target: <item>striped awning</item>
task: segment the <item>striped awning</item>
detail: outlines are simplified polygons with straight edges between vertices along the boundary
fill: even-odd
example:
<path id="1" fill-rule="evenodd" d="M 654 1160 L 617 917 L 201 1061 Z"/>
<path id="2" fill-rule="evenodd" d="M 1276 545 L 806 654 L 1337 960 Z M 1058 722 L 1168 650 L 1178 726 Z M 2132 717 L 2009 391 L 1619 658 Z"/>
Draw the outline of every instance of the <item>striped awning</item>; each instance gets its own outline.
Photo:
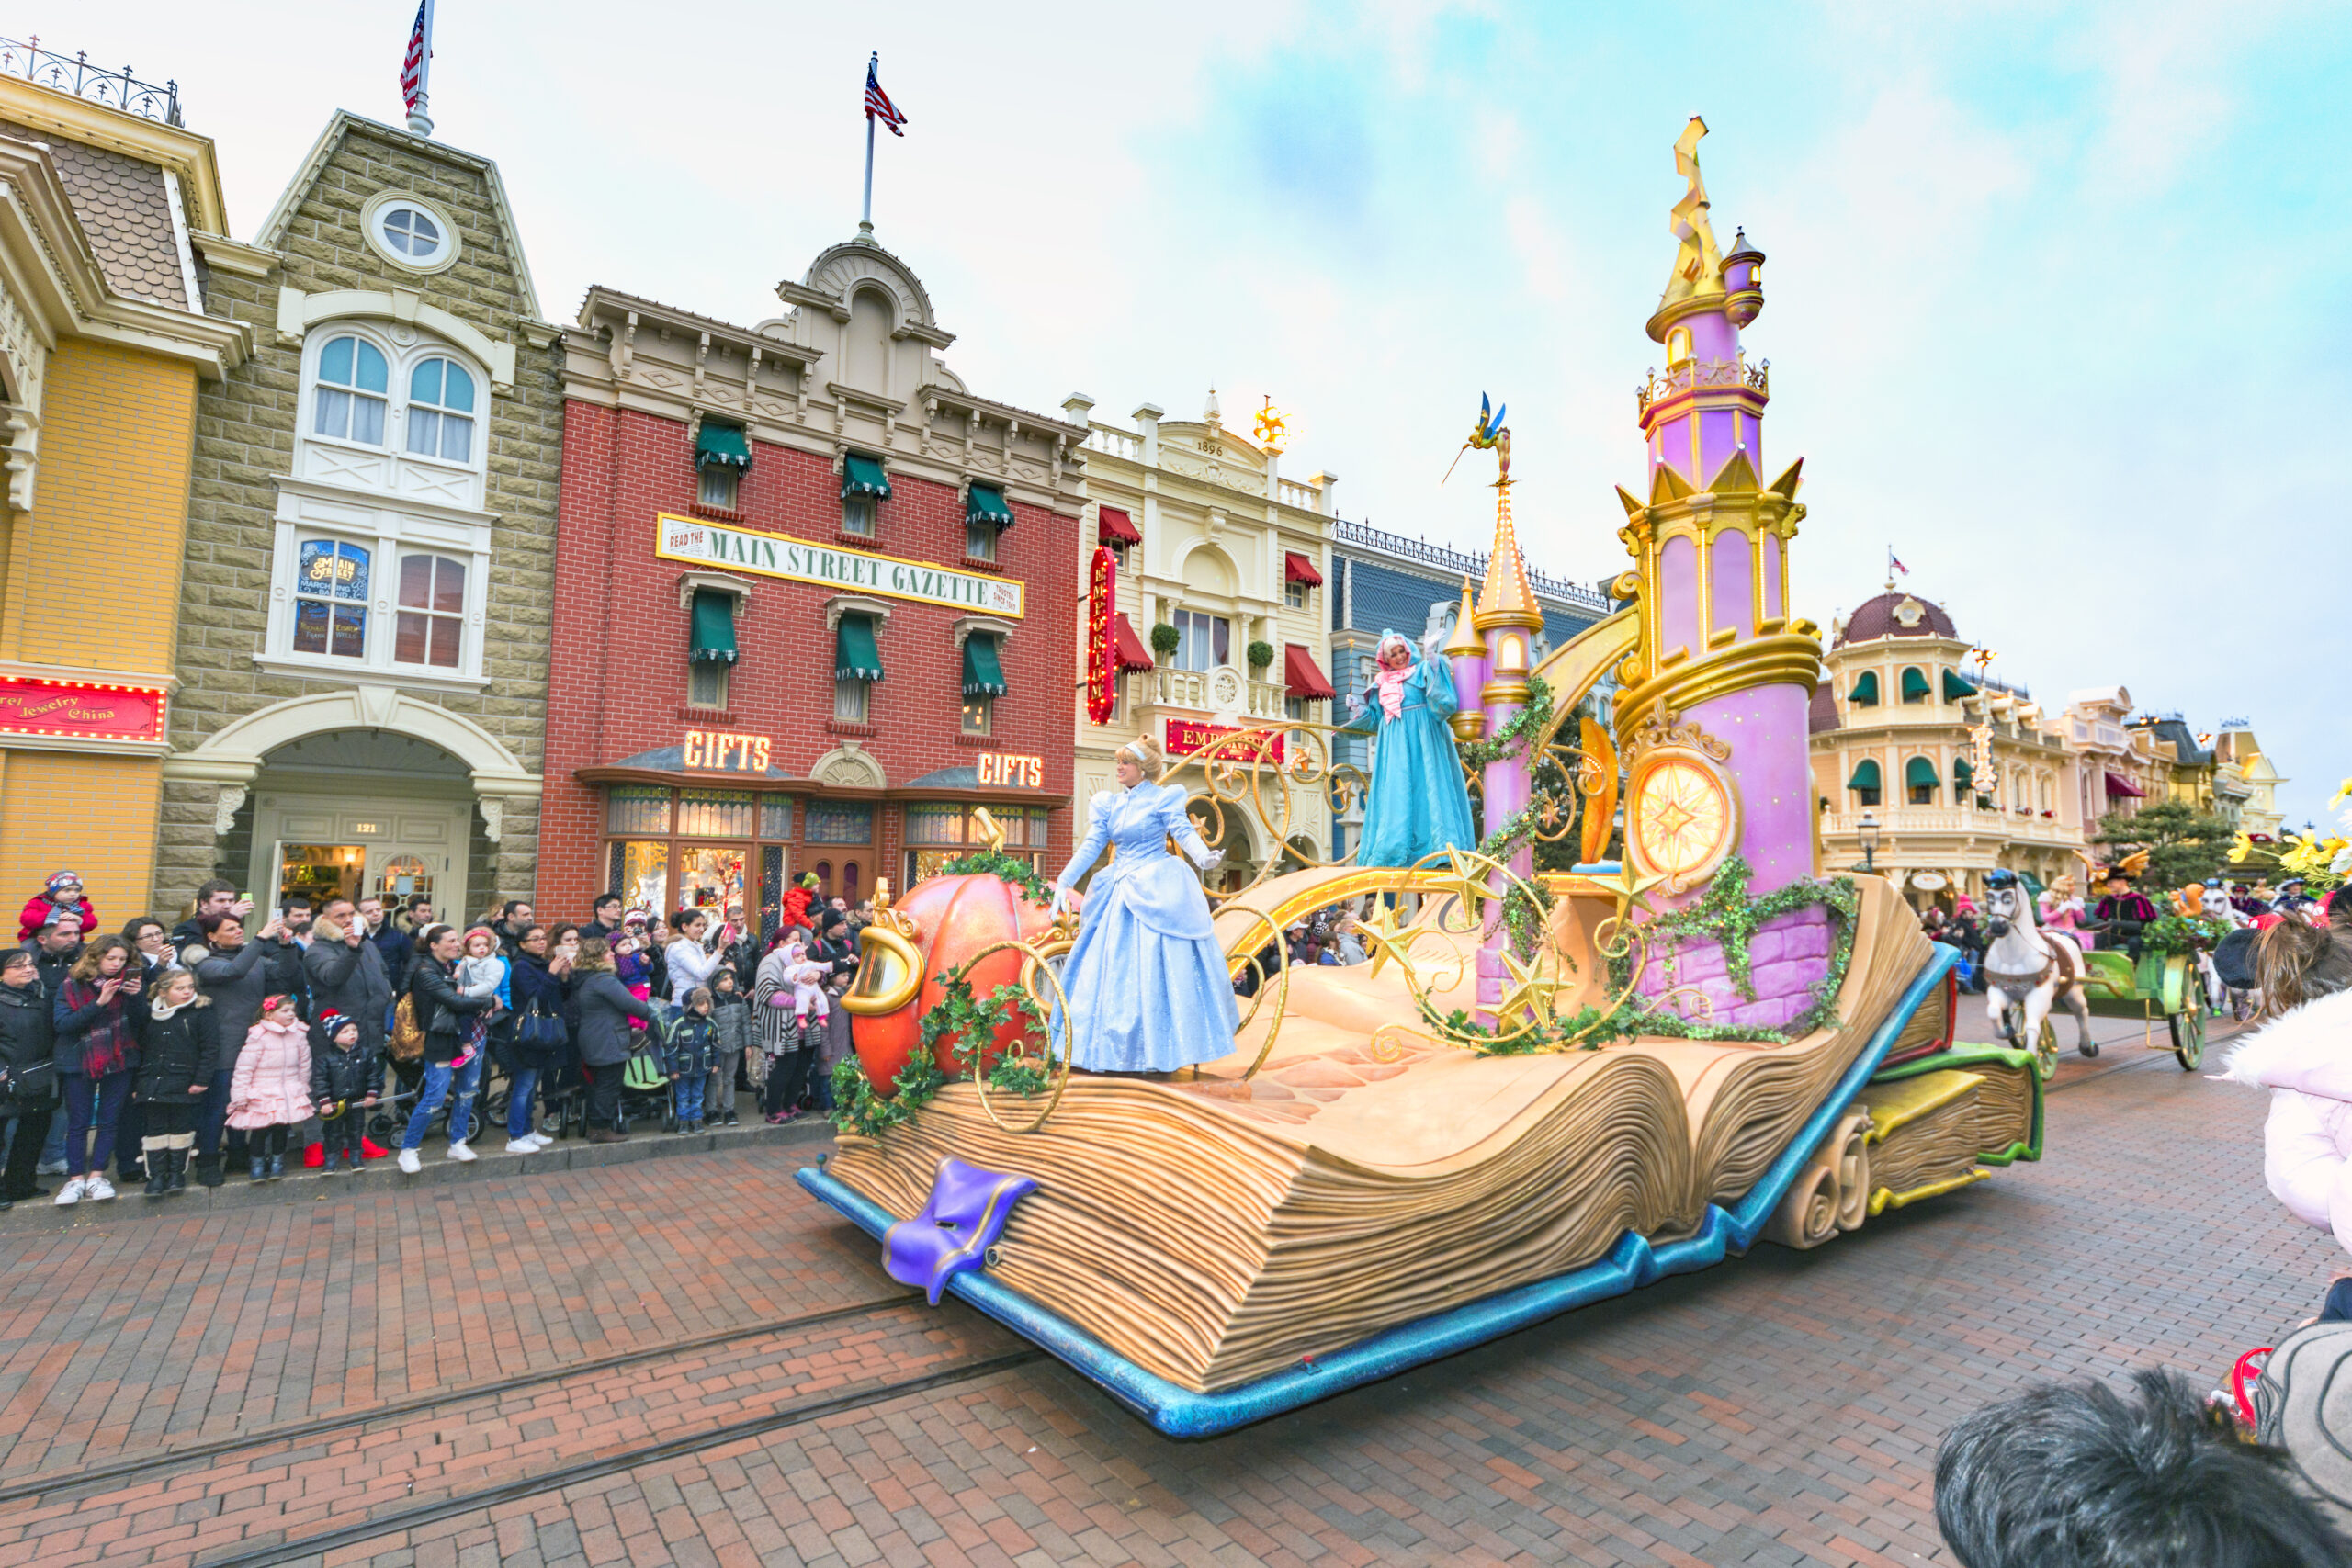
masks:
<path id="1" fill-rule="evenodd" d="M 1142 543 L 1142 536 L 1125 510 L 1104 506 L 1099 509 L 1098 542 L 1104 545 L 1131 545 Z"/>

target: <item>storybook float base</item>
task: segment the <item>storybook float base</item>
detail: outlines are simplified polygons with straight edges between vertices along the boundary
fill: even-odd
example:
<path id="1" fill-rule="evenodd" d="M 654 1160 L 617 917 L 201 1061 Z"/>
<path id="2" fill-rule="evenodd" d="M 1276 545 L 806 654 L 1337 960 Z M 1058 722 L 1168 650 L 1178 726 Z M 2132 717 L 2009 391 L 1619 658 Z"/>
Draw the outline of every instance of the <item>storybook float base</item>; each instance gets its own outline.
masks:
<path id="1" fill-rule="evenodd" d="M 1728 1208 L 1710 1203 L 1695 1234 L 1656 1245 L 1630 1230 L 1597 1262 L 1390 1329 L 1238 1387 L 1204 1393 L 1183 1388 L 1138 1366 L 1057 1314 L 976 1269 L 951 1275 L 944 1288 L 1074 1367 L 1162 1433 L 1178 1438 L 1213 1437 L 1466 1349 L 1580 1306 L 1623 1294 L 1668 1275 L 1704 1269 L 1755 1245 L 1797 1179 L 1885 1064 L 1889 1053 L 1923 1005 L 1939 1000 L 1956 953 L 1939 944 L 1848 1070 L 1750 1191 Z M 1928 1050 L 1884 1075 L 1889 1081 L 1910 1081 L 1926 1074 L 1989 1067 L 2030 1086 L 2030 1133 L 2005 1148 L 1981 1150 L 1974 1157 L 1990 1165 L 2039 1156 L 2041 1089 L 2021 1055 L 1978 1046 Z M 899 1218 L 855 1192 L 820 1166 L 797 1173 L 805 1189 L 879 1239 Z"/>

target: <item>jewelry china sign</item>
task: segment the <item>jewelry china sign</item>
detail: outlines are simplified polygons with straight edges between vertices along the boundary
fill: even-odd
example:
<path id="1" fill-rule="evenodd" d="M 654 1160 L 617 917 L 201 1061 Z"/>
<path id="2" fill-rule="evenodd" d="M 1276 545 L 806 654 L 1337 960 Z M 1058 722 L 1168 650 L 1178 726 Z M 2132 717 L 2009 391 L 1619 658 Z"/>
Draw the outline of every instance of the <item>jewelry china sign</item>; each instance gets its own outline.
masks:
<path id="1" fill-rule="evenodd" d="M 821 546 L 792 537 L 718 525 L 701 519 L 657 513 L 657 555 L 662 558 L 1017 618 L 1025 615 L 1024 586 L 1022 582 L 861 551 Z"/>
<path id="2" fill-rule="evenodd" d="M 163 688 L 33 679 L 0 679 L 0 735 L 115 743 L 159 743 L 164 739 L 166 695 Z"/>

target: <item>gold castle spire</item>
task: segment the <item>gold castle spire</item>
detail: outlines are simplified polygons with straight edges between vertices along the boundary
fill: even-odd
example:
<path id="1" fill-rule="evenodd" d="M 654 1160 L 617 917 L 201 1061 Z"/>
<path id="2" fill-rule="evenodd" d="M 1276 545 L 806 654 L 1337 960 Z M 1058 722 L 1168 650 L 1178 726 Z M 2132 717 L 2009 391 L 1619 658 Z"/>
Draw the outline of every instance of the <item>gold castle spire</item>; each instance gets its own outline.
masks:
<path id="1" fill-rule="evenodd" d="M 1541 626 L 1542 617 L 1530 585 L 1523 557 L 1516 537 L 1510 502 L 1510 482 L 1507 476 L 1497 483 L 1498 505 L 1494 537 L 1484 585 L 1478 596 L 1476 623 L 1481 628 L 1497 626 Z"/>
<path id="2" fill-rule="evenodd" d="M 1710 205 L 1700 169 L 1697 147 L 1708 131 L 1702 118 L 1693 115 L 1675 144 L 1677 172 L 1688 180 L 1686 194 L 1671 209 L 1669 228 L 1679 243 L 1669 280 L 1661 299 L 1661 310 L 1689 299 L 1724 294 L 1723 260 L 1709 219 Z"/>

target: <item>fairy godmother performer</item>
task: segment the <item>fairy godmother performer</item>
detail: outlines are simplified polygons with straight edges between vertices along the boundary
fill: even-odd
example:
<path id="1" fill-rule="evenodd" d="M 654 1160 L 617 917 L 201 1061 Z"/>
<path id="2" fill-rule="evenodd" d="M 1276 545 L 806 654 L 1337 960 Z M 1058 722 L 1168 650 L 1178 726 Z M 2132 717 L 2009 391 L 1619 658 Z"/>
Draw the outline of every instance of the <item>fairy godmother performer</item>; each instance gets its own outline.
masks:
<path id="1" fill-rule="evenodd" d="M 1080 930 L 1060 973 L 1070 1012 L 1079 1021 L 1072 1048 L 1073 1066 L 1093 1072 L 1163 1072 L 1219 1058 L 1231 1053 L 1238 1022 L 1230 976 L 1212 932 L 1209 904 L 1196 874 L 1165 850 L 1170 839 L 1203 871 L 1223 859 L 1204 842 L 1184 810 L 1185 791 L 1150 782 L 1163 759 L 1158 742 L 1141 736 L 1114 752 L 1118 787 L 1091 798 L 1087 833 L 1057 884 L 1054 905 L 1057 915 L 1071 901 L 1075 883 L 1109 846 L 1114 857 L 1097 871 L 1082 899 Z M 1055 1020 L 1057 1049 L 1062 1020 Z"/>
<path id="2" fill-rule="evenodd" d="M 1373 733 L 1376 740 L 1357 865 L 1405 867 L 1453 846 L 1472 849 L 1480 841 L 1472 819 L 1464 776 L 1447 720 L 1459 705 L 1448 661 L 1430 649 L 1417 650 L 1401 634 L 1385 630 L 1376 647 L 1377 671 L 1345 729 Z"/>

